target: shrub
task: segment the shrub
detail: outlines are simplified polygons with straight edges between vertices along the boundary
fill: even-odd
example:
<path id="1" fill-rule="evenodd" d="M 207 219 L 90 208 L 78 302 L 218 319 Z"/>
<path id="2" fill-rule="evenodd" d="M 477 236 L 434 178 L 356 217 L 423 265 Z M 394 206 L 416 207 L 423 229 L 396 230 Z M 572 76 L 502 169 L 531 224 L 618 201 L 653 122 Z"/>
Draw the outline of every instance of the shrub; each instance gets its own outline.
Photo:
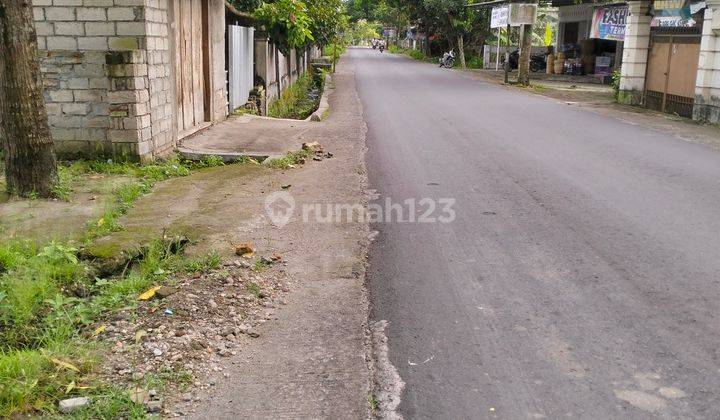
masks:
<path id="1" fill-rule="evenodd" d="M 615 71 L 612 73 L 611 80 L 611 86 L 613 90 L 615 100 L 617 101 L 619 97 L 621 75 L 619 71 Z"/>
<path id="2" fill-rule="evenodd" d="M 483 67 L 483 58 L 480 56 L 470 56 L 466 61 L 466 67 L 472 69 L 478 69 Z"/>
<path id="3" fill-rule="evenodd" d="M 427 58 L 425 54 L 422 51 L 418 50 L 410 50 L 408 53 L 409 56 L 414 59 L 419 60 L 424 60 Z"/>

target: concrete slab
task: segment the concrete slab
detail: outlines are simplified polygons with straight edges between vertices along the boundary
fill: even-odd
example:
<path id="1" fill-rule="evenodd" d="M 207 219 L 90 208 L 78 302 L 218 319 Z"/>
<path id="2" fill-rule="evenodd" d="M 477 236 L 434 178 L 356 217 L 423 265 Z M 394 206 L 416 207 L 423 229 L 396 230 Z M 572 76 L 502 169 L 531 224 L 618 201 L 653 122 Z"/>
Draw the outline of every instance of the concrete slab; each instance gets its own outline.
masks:
<path id="1" fill-rule="evenodd" d="M 313 123 L 308 121 L 281 119 L 249 115 L 242 116 L 232 116 L 227 120 L 211 127 L 181 141 L 178 149 L 181 155 L 191 158 L 209 154 L 221 156 L 227 160 L 233 160 L 241 156 L 246 156 L 264 159 L 268 157 L 276 157 L 284 155 L 288 151 L 300 149 L 302 143 L 301 136 L 311 128 Z"/>

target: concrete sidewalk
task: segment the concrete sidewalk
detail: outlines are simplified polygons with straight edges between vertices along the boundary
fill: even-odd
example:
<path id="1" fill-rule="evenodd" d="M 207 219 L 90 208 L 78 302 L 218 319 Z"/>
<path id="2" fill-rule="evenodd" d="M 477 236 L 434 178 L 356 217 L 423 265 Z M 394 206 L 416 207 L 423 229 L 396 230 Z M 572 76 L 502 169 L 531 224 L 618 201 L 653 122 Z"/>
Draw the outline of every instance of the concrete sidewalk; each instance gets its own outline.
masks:
<path id="1" fill-rule="evenodd" d="M 288 151 L 300 149 L 302 142 L 301 138 L 315 123 L 311 121 L 279 119 L 250 115 L 232 116 L 227 120 L 211 127 L 183 140 L 178 149 L 181 155 L 188 157 L 211 154 L 223 157 L 227 160 L 233 160 L 243 156 L 247 156 L 262 159 L 269 157 L 275 158 L 283 155 Z"/>
<path id="2" fill-rule="evenodd" d="M 322 122 L 285 121 L 250 118 L 247 123 L 237 117 L 189 141 L 195 147 L 242 150 L 272 150 L 282 152 L 309 141 L 318 141 L 335 157 L 317 161 L 311 160 L 293 169 L 281 170 L 260 167 L 261 173 L 244 180 L 223 178 L 222 174 L 213 177 L 223 188 L 213 197 L 212 232 L 203 242 L 228 250 L 235 249 L 229 245 L 249 241 L 255 244 L 260 256 L 278 252 L 286 265 L 283 269 L 289 280 L 286 301 L 278 307 L 263 308 L 259 315 L 267 313 L 268 322 L 256 327 L 260 337 L 253 339 L 234 356 L 225 358 L 217 370 L 198 380 L 200 385 L 168 404 L 168 412 L 194 419 L 255 418 L 367 418 L 369 408 L 370 376 L 366 359 L 366 327 L 368 304 L 364 286 L 366 253 L 369 240 L 369 228 L 366 222 L 303 220 L 301 207 L 306 204 L 328 205 L 333 204 L 363 205 L 366 201 L 366 178 L 364 160 L 366 130 L 354 79 L 354 68 L 342 59 L 332 80 L 337 86 L 328 97 L 332 111 Z M 266 216 L 266 206 L 273 203 L 278 192 L 283 197 L 291 197 L 297 208 L 287 225 L 276 225 Z M 256 276 L 265 276 L 265 271 L 255 271 Z M 212 132 L 222 132 L 214 138 Z"/>

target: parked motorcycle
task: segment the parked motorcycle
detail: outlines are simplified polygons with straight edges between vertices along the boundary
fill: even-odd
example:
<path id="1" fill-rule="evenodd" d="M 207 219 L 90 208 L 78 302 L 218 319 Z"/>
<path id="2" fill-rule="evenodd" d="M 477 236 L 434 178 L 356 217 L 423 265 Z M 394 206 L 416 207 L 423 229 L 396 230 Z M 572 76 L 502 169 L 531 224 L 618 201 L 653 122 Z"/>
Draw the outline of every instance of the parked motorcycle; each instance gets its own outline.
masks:
<path id="1" fill-rule="evenodd" d="M 443 55 L 444 56 L 439 59 L 439 67 L 451 68 L 455 65 L 454 64 L 455 55 L 453 50 L 443 54 Z"/>
<path id="2" fill-rule="evenodd" d="M 546 67 L 546 59 L 545 55 L 541 54 L 531 55 L 530 64 L 530 70 L 533 72 L 545 71 Z M 509 63 L 509 70 L 513 70 L 518 68 L 519 59 L 520 51 L 516 49 L 516 50 L 510 53 L 508 61 Z M 508 62 L 503 65 L 508 66 Z"/>

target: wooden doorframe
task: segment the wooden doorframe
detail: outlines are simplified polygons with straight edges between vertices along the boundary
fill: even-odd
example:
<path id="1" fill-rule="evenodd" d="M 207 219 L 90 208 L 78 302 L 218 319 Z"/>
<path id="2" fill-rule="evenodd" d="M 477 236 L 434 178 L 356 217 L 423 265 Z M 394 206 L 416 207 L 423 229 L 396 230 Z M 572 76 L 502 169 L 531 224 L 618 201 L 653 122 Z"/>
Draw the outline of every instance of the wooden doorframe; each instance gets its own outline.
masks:
<path id="1" fill-rule="evenodd" d="M 178 10 L 180 0 L 169 0 L 168 8 L 169 34 L 169 41 L 171 58 L 170 62 L 171 92 L 173 108 L 172 113 L 172 135 L 176 142 L 210 126 L 216 118 L 216 110 L 212 107 L 213 101 L 211 93 L 214 89 L 215 82 L 212 76 L 215 70 L 212 62 L 213 52 L 209 27 L 209 4 L 218 0 L 193 0 L 201 3 L 203 74 L 204 72 L 203 89 L 204 122 L 186 130 L 179 130 L 179 110 L 178 101 L 181 94 L 178 87 L 181 72 L 179 66 L 180 52 L 177 43 L 177 31 L 183 30 L 179 21 Z"/>
<path id="2" fill-rule="evenodd" d="M 212 46 L 210 41 L 209 30 L 209 12 L 208 7 L 210 0 L 198 0 L 201 1 L 202 16 L 202 31 L 203 53 L 204 93 L 203 97 L 204 101 L 204 113 L 205 122 L 211 122 L 213 118 L 212 111 L 212 107 L 211 92 L 213 91 L 211 87 L 212 80 L 211 51 Z"/>

